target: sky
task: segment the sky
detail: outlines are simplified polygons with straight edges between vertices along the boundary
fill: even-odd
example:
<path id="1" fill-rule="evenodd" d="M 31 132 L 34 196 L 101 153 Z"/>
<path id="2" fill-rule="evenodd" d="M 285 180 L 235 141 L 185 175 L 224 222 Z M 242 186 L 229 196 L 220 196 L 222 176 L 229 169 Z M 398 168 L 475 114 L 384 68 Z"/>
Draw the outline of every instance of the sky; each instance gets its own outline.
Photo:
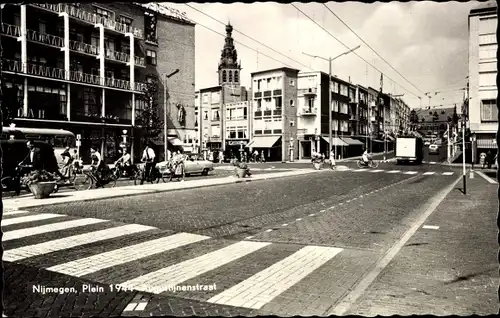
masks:
<path id="1" fill-rule="evenodd" d="M 359 49 L 332 62 L 332 74 L 356 84 L 380 89 L 380 73 L 384 74 L 383 92 L 398 95 L 404 94 L 401 98 L 412 108 L 432 106 L 443 107 L 452 107 L 454 103 L 461 103 L 468 73 L 468 15 L 470 10 L 477 6 L 479 2 L 444 2 L 417 1 L 408 3 L 393 2 L 389 3 L 329 2 L 325 4 L 359 36 L 361 40 L 321 3 L 293 3 L 283 4 L 267 2 L 249 4 L 237 3 L 228 4 L 214 3 L 163 3 L 167 6 L 185 13 L 190 20 L 196 23 L 195 34 L 196 89 L 218 85 L 217 68 L 224 42 L 225 29 L 224 25 L 191 8 L 195 8 L 225 24 L 229 22 L 234 26 L 233 39 L 243 68 L 241 78 L 242 85 L 249 87 L 252 72 L 286 66 L 305 71 L 314 70 L 328 72 L 328 62 L 318 58 L 309 57 L 303 53 L 325 57 L 335 57 L 359 45 Z M 294 5 L 308 15 L 310 19 L 297 10 Z M 238 32 L 240 32 L 262 43 L 258 43 Z M 431 92 L 431 100 L 426 96 L 426 92 Z M 370 47 L 374 49 L 382 58 L 378 56 Z M 331 36 L 343 42 L 345 46 Z M 325 32 L 320 25 L 330 33 Z"/>

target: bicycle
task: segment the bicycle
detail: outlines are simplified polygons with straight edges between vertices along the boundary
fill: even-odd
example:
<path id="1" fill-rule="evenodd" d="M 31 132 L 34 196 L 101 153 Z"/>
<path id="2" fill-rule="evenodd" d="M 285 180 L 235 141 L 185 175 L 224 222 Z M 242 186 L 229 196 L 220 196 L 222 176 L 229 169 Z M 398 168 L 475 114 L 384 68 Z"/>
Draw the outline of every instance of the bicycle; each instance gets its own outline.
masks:
<path id="1" fill-rule="evenodd" d="M 368 163 L 366 163 L 361 159 L 357 161 L 357 167 L 361 169 L 366 167 L 371 168 L 377 168 L 379 166 L 379 162 L 372 159 L 369 159 Z"/>
<path id="2" fill-rule="evenodd" d="M 14 175 L 10 176 L 3 177 L 1 180 L 2 192 L 6 192 L 9 190 L 14 190 L 14 194 L 19 197 L 22 187 L 23 189 L 23 185 L 21 183 L 21 177 L 27 173 L 22 173 L 25 171 L 32 168 L 31 166 L 18 164 L 16 168 L 15 169 Z M 29 192 L 29 187 L 25 187 Z"/>
<path id="3" fill-rule="evenodd" d="M 175 177 L 177 177 L 177 181 L 181 181 L 181 179 L 184 180 L 185 176 L 185 167 L 183 162 L 176 163 L 170 162 L 169 162 L 167 166 L 167 170 L 169 171 L 169 183 Z"/>
<path id="4" fill-rule="evenodd" d="M 77 190 L 90 190 L 94 186 L 98 188 L 112 187 L 111 188 L 115 187 L 117 179 L 116 176 L 111 169 L 107 168 L 108 169 L 103 169 L 103 178 L 98 178 L 94 167 L 91 167 L 87 172 L 83 172 L 84 176 L 75 177 L 74 184 L 74 188 Z"/>
<path id="5" fill-rule="evenodd" d="M 145 164 L 139 166 L 138 169 L 135 174 L 134 181 L 134 185 L 136 185 L 141 184 L 142 180 L 145 180 L 146 182 L 150 182 L 152 184 L 156 182 L 158 184 L 161 178 L 163 182 L 167 182 L 165 176 L 163 176 L 156 165 L 156 164 L 152 167 L 149 180 L 146 180 L 145 175 L 146 171 L 145 168 Z"/>

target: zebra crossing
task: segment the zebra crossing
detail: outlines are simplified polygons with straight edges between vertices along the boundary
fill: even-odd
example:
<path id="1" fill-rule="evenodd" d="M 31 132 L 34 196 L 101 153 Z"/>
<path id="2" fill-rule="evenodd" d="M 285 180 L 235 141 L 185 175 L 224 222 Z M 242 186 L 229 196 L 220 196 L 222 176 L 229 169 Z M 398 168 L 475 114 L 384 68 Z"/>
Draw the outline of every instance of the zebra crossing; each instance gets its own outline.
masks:
<path id="1" fill-rule="evenodd" d="M 228 246 L 214 245 L 209 250 L 195 249 L 183 259 L 173 259 L 163 255 L 169 262 L 156 262 L 155 266 L 146 263 L 152 257 L 161 259 L 162 254 L 177 252 L 193 245 L 220 239 L 191 233 L 161 233 L 160 229 L 150 226 L 135 224 L 127 224 L 96 218 L 77 218 L 68 215 L 43 213 L 37 214 L 22 210 L 6 212 L 2 227 L 4 234 L 4 262 L 21 263 L 42 257 L 53 261 L 47 265 L 35 265 L 48 271 L 105 284 L 118 285 L 125 289 L 154 294 L 168 293 L 172 287 L 191 282 L 205 275 L 215 273 L 223 278 L 233 275 L 230 268 L 246 268 L 242 276 L 221 284 L 224 287 L 207 296 L 202 300 L 208 303 L 253 309 L 260 309 L 291 288 L 343 252 L 342 248 L 319 246 L 296 246 L 285 254 L 276 256 L 277 245 L 274 250 L 268 249 L 277 243 L 244 240 L 223 242 Z M 124 272 L 102 281 L 89 278 L 121 266 L 130 266 L 132 274 Z M 267 254 L 268 263 L 258 266 L 247 264 L 258 259 L 256 253 Z M 76 248 L 84 251 L 80 256 L 66 251 Z M 137 243 L 131 238 L 135 235 L 141 235 L 142 242 Z M 105 243 L 113 239 L 117 240 L 114 245 Z M 135 267 L 143 269 L 133 274 Z M 74 235 L 77 229 L 84 233 Z M 53 259 L 54 253 L 61 257 Z M 95 230 L 100 226 L 106 229 Z M 93 243 L 96 248 L 89 248 Z M 87 232 L 86 227 L 92 227 Z"/>
<path id="2" fill-rule="evenodd" d="M 354 168 L 348 168 L 341 171 L 346 171 L 360 173 L 364 172 L 365 173 L 374 173 L 374 174 L 378 173 L 397 174 L 412 175 L 416 175 L 420 173 L 419 171 L 396 170 L 377 169 L 373 169 L 361 168 L 362 169 Z M 450 176 L 454 175 L 454 172 L 436 172 L 431 171 L 427 172 L 421 174 L 427 176 Z"/>

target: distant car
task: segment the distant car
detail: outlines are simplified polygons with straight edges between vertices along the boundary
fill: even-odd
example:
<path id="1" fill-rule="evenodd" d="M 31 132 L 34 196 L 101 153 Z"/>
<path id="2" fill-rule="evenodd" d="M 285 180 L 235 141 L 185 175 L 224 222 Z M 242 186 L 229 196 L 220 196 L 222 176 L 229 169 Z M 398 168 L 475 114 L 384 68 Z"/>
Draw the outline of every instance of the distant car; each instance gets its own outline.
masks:
<path id="1" fill-rule="evenodd" d="M 439 154 L 439 149 L 438 145 L 434 144 L 430 145 L 429 146 L 429 154 Z"/>
<path id="2" fill-rule="evenodd" d="M 188 158 L 184 161 L 185 167 L 185 175 L 195 174 L 199 173 L 203 175 L 208 175 L 209 171 L 214 171 L 214 163 L 207 160 L 205 160 L 201 157 L 197 155 L 188 155 Z M 157 164 L 157 166 L 162 174 L 167 172 L 167 163 L 168 162 L 164 161 Z"/>

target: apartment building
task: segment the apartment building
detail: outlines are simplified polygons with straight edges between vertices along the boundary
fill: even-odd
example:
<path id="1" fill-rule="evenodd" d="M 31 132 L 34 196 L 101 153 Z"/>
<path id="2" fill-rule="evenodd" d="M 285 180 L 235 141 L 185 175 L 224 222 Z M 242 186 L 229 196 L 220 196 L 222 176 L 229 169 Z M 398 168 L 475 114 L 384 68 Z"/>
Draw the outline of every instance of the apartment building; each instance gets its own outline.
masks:
<path id="1" fill-rule="evenodd" d="M 249 138 L 250 134 L 249 132 L 250 122 L 249 110 L 250 106 L 248 101 L 240 101 L 242 102 L 228 103 L 224 104 L 225 116 L 226 116 L 224 124 L 226 149 L 227 158 L 230 158 L 245 150 L 246 145 L 250 142 Z"/>
<path id="2" fill-rule="evenodd" d="M 271 161 L 281 160 L 282 161 L 290 161 L 298 158 L 297 153 L 298 144 L 297 139 L 297 82 L 299 70 L 285 67 L 275 69 L 262 71 L 251 73 L 251 85 L 252 97 L 250 115 L 251 115 L 250 126 L 250 142 L 246 147 L 251 152 L 255 151 L 264 152 L 266 160 Z"/>
<path id="3" fill-rule="evenodd" d="M 497 99 L 498 91 L 496 79 L 497 75 L 497 53 L 498 45 L 496 36 L 498 20 L 497 13 L 497 4 L 494 0 L 480 5 L 476 8 L 471 10 L 469 16 L 469 108 L 468 110 L 469 114 L 470 128 L 472 135 L 476 139 L 475 146 L 475 154 L 488 151 L 497 152 L 496 134 L 498 129 L 498 116 Z"/>
<path id="4" fill-rule="evenodd" d="M 180 15 L 174 14 L 157 6 L 130 3 L 40 4 L 7 4 L 3 10 L 3 22 L 1 29 L 3 52 L 3 72 L 5 82 L 4 101 L 15 115 L 13 121 L 19 127 L 48 128 L 63 128 L 82 136 L 81 156 L 87 158 L 90 146 L 99 146 L 106 161 L 114 160 L 125 129 L 127 132 L 133 153 L 138 156 L 143 146 L 143 131 L 135 122 L 144 106 L 140 98 L 145 88 L 145 83 L 155 78 L 160 82 L 158 100 L 163 101 L 163 74 L 179 69 L 178 74 L 169 80 L 169 138 L 178 145 L 194 134 L 194 25 Z M 156 140 L 163 148 L 163 139 Z"/>

